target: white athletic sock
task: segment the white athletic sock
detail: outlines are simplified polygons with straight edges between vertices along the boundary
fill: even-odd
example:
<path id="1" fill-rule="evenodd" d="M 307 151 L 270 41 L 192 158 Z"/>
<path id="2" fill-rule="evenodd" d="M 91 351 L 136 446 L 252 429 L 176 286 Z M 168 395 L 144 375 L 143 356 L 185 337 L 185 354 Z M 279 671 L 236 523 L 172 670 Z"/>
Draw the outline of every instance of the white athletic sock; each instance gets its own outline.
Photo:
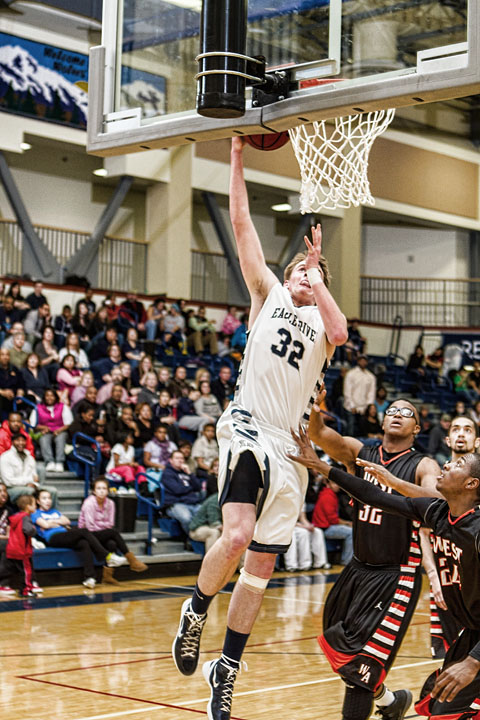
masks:
<path id="1" fill-rule="evenodd" d="M 385 707 L 390 705 L 394 702 L 395 698 L 394 693 L 391 691 L 384 685 L 383 687 L 383 691 L 379 697 L 374 697 L 374 703 L 380 707 Z"/>

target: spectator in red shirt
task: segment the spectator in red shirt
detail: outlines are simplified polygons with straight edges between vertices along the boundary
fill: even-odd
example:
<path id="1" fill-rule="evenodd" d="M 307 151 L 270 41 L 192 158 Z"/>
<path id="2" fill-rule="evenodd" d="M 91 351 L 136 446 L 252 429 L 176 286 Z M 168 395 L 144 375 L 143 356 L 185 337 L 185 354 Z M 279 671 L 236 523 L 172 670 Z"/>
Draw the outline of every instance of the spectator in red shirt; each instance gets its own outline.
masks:
<path id="1" fill-rule="evenodd" d="M 342 565 L 347 565 L 353 557 L 353 550 L 352 526 L 350 521 L 342 520 L 339 516 L 339 503 L 337 494 L 340 490 L 339 485 L 327 478 L 326 483 L 320 491 L 313 511 L 312 524 L 316 527 L 323 528 L 325 539 L 339 540 L 343 540 L 343 547 L 340 561 Z"/>
<path id="2" fill-rule="evenodd" d="M 15 412 L 11 412 L 8 417 L 8 419 L 3 422 L 0 429 L 0 454 L 2 454 L 11 448 L 12 444 L 12 436 L 18 433 L 22 434 L 26 440 L 26 445 L 25 450 L 35 457 L 34 446 L 31 438 L 25 430 L 23 426 L 21 414 Z"/>

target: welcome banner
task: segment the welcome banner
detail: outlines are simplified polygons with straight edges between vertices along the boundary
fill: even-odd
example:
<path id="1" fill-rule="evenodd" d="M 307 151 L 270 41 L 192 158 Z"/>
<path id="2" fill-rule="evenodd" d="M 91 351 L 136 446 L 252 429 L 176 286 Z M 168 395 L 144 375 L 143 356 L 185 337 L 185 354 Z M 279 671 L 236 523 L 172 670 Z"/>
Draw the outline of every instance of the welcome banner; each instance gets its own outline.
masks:
<path id="1" fill-rule="evenodd" d="M 86 129 L 88 100 L 88 55 L 71 51 L 18 37 L 0 32 L 0 110 L 67 125 L 82 129 Z"/>

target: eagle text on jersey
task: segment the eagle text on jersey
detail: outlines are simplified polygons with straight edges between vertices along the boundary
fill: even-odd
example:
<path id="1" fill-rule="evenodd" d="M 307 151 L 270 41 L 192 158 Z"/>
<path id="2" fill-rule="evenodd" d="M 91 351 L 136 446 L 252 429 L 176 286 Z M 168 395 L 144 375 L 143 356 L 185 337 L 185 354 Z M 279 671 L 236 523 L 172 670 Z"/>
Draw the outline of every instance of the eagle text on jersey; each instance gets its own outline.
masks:
<path id="1" fill-rule="evenodd" d="M 284 319 L 293 327 L 298 327 L 301 333 L 313 342 L 315 342 L 317 331 L 305 322 L 298 319 L 296 314 L 281 307 L 274 308 L 271 318 Z"/>

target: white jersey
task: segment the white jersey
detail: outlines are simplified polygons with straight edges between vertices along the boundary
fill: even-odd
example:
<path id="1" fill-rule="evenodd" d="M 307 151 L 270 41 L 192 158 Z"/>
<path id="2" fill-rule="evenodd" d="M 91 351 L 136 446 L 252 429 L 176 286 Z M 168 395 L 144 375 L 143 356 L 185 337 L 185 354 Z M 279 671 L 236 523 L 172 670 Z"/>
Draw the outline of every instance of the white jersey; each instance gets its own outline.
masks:
<path id="1" fill-rule="evenodd" d="M 249 333 L 235 392 L 234 402 L 246 409 L 258 420 L 289 433 L 290 428 L 297 428 L 300 422 L 307 420 L 327 366 L 327 343 L 323 321 L 316 305 L 296 307 L 293 303 L 289 291 L 277 282 L 270 291 Z"/>

